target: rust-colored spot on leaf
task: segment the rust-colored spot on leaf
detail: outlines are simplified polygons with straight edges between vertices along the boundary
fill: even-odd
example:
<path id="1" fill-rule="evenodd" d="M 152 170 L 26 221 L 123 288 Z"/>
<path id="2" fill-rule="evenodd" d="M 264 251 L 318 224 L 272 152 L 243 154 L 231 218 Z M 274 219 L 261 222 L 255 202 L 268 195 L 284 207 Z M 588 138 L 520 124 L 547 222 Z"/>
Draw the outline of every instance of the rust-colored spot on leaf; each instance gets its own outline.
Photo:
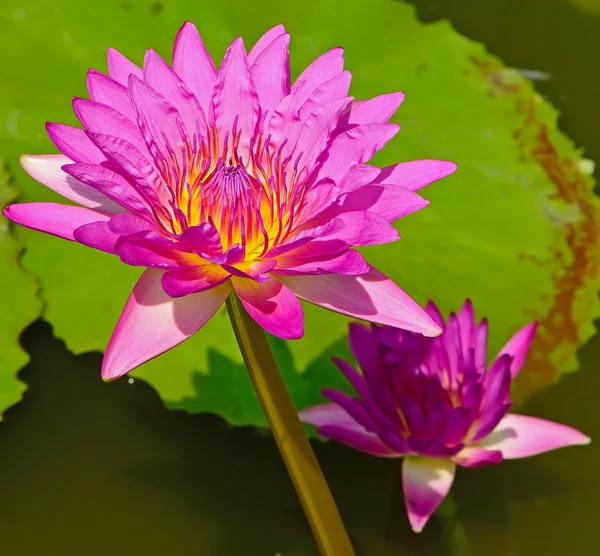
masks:
<path id="1" fill-rule="evenodd" d="M 554 296 L 547 301 L 548 309 L 544 315 L 533 315 L 540 325 L 529 355 L 526 369 L 518 377 L 516 387 L 519 398 L 555 381 L 561 372 L 572 369 L 572 361 L 577 350 L 588 338 L 582 336 L 581 324 L 592 320 L 597 299 L 597 277 L 600 261 L 600 216 L 598 200 L 593 192 L 594 180 L 580 169 L 577 152 L 561 153 L 552 138 L 553 131 L 539 114 L 539 103 L 525 81 L 507 83 L 499 65 L 495 66 L 491 60 L 472 58 L 473 65 L 487 78 L 491 86 L 491 94 L 509 94 L 514 96 L 516 111 L 524 116 L 522 126 L 514 132 L 514 137 L 525 160 L 535 162 L 542 170 L 555 189 L 550 199 L 558 203 L 576 207 L 578 215 L 575 221 L 561 222 L 556 228 L 556 240 L 549 250 L 547 261 L 525 253 L 523 258 L 535 264 L 549 265 L 554 286 Z"/>

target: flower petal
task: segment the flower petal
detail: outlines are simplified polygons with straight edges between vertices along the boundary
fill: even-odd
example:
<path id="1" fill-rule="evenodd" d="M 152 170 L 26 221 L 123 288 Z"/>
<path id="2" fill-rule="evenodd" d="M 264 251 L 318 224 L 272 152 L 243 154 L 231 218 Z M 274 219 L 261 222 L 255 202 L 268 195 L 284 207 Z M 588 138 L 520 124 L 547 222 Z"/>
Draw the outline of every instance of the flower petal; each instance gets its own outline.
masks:
<path id="1" fill-rule="evenodd" d="M 108 213 L 122 212 L 123 208 L 99 191 L 66 173 L 62 170 L 63 166 L 73 162 L 64 155 L 22 155 L 20 159 L 21 166 L 32 178 L 58 193 L 65 198 L 85 207 Z"/>
<path id="2" fill-rule="evenodd" d="M 383 168 L 374 183 L 399 185 L 408 189 L 415 191 L 455 172 L 457 168 L 456 164 L 452 162 L 437 160 L 419 160 L 401 163 Z"/>
<path id="3" fill-rule="evenodd" d="M 513 357 L 510 367 L 510 372 L 513 379 L 519 372 L 523 365 L 537 329 L 537 323 L 532 323 L 517 331 L 500 351 L 497 358 L 499 358 L 503 355 L 507 354 Z"/>
<path id="4" fill-rule="evenodd" d="M 498 450 L 502 452 L 504 459 L 515 459 L 527 457 L 568 446 L 589 444 L 590 438 L 579 431 L 563 424 L 527 416 L 515 414 L 510 414 L 505 416 L 491 434 L 477 443 L 477 446 L 490 450 Z"/>
<path id="5" fill-rule="evenodd" d="M 342 120 L 342 129 L 351 126 L 373 123 L 387 123 L 391 117 L 396 111 L 404 99 L 404 93 L 397 92 L 382 95 L 366 100 L 354 102 L 349 111 Z"/>
<path id="6" fill-rule="evenodd" d="M 399 132 L 399 126 L 392 124 L 365 124 L 348 130 L 336 136 L 327 151 L 327 156 L 318 172 L 317 179 L 319 180 L 328 177 L 337 183 L 342 179 L 351 166 L 367 161 L 391 139 Z"/>
<path id="7" fill-rule="evenodd" d="M 462 467 L 473 468 L 485 466 L 489 464 L 500 464 L 503 460 L 503 456 L 501 451 L 497 450 L 490 450 L 474 447 L 467 447 L 462 449 L 459 453 L 452 457 L 453 461 Z"/>
<path id="8" fill-rule="evenodd" d="M 426 523 L 447 495 L 453 482 L 456 466 L 451 460 L 433 459 L 412 456 L 404 459 L 402 473 L 402 477 L 405 506 L 412 529 L 416 532 L 421 532 Z"/>
<path id="9" fill-rule="evenodd" d="M 346 276 L 329 274 L 314 276 L 282 276 L 281 279 L 298 297 L 315 304 L 340 313 L 357 318 L 420 333 L 426 336 L 438 336 L 441 330 L 422 308 L 395 284 L 372 266 L 368 273 L 360 276 Z"/>
<path id="10" fill-rule="evenodd" d="M 377 435 L 370 433 L 350 417 L 346 411 L 334 403 L 315 406 L 302 410 L 299 415 L 301 421 L 316 426 L 319 435 L 345 444 L 356 450 L 380 457 L 399 457 L 400 455 L 381 441 Z"/>
<path id="11" fill-rule="evenodd" d="M 207 265 L 166 271 L 162 277 L 162 286 L 166 293 L 171 297 L 176 298 L 213 288 L 221 284 L 230 277 L 230 273 L 223 269 L 220 265 L 209 264 Z"/>
<path id="12" fill-rule="evenodd" d="M 128 80 L 130 75 L 134 75 L 142 79 L 143 74 L 142 70 L 136 65 L 116 50 L 109 47 L 107 55 L 109 77 L 111 78 L 121 85 L 127 86 Z"/>
<path id="13" fill-rule="evenodd" d="M 234 288 L 246 310 L 255 321 L 268 332 L 282 339 L 297 339 L 303 336 L 304 331 L 303 324 L 303 314 L 301 304 L 293 293 L 283 284 L 278 280 L 272 277 L 265 282 L 260 283 L 251 279 L 234 277 L 232 280 Z"/>
<path id="14" fill-rule="evenodd" d="M 299 109 L 298 113 L 301 120 L 303 121 L 321 105 L 336 99 L 347 97 L 351 81 L 351 75 L 349 71 L 344 71 L 321 84 L 310 96 Z M 339 124 L 339 120 L 335 124 Z"/>
<path id="15" fill-rule="evenodd" d="M 74 230 L 83 225 L 95 222 L 108 220 L 110 216 L 83 207 L 45 202 L 25 203 L 13 204 L 6 207 L 3 212 L 5 217 L 14 222 L 23 226 L 73 241 L 77 241 L 73 236 Z"/>
<path id="16" fill-rule="evenodd" d="M 108 203 L 115 204 L 119 209 L 111 212 L 122 212 L 126 209 L 133 213 L 151 216 L 144 202 L 136 192 L 129 182 L 121 175 L 111 170 L 99 165 L 86 164 L 77 163 L 79 164 L 65 164 L 63 167 L 65 173 L 72 177 L 72 181 L 78 181 L 99 195 L 106 196 Z"/>
<path id="17" fill-rule="evenodd" d="M 188 138 L 193 138 L 199 129 L 206 138 L 208 134 L 206 117 L 204 111 L 196 97 L 187 86 L 166 62 L 152 49 L 146 51 L 144 59 L 144 81 L 153 89 L 159 93 L 172 104 L 179 114 L 184 127 L 187 131 Z M 203 139 L 199 137 L 198 142 Z"/>
<path id="18" fill-rule="evenodd" d="M 290 38 L 289 34 L 281 34 L 264 49 L 253 62 L 249 60 L 252 77 L 263 113 L 278 106 L 281 101 L 290 91 L 290 83 L 289 46 Z"/>
<path id="19" fill-rule="evenodd" d="M 127 117 L 131 121 L 135 122 L 136 114 L 130 99 L 127 87 L 117 82 L 113 79 L 95 70 L 91 69 L 87 73 L 86 82 L 88 91 L 91 100 L 108 106 Z"/>
<path id="20" fill-rule="evenodd" d="M 278 258 L 276 273 L 282 275 L 305 275 L 334 273 L 332 274 L 355 275 L 364 274 L 368 272 L 370 267 L 359 252 L 354 250 L 349 250 L 340 255 L 327 258 L 305 259 L 294 258 L 293 253 L 290 256 Z"/>
<path id="21" fill-rule="evenodd" d="M 218 73 L 212 100 L 214 110 L 215 120 L 220 142 L 224 143 L 227 136 L 231 141 L 235 121 L 237 134 L 241 132 L 240 145 L 248 148 L 252 134 L 254 133 L 259 113 L 259 100 L 251 76 L 243 40 L 239 37 L 231 45 L 226 52 Z"/>
<path id="22" fill-rule="evenodd" d="M 217 76 L 214 64 L 202 40 L 196 27 L 191 22 L 186 22 L 179 31 L 175 40 L 173 56 L 173 69 L 186 84 L 196 97 L 207 116 L 211 105 L 210 101 L 216 81 Z"/>
<path id="23" fill-rule="evenodd" d="M 249 52 L 248 57 L 249 64 L 252 65 L 258 58 L 263 51 L 282 35 L 286 34 L 285 27 L 281 24 L 279 24 L 269 30 L 260 37 Z"/>
<path id="24" fill-rule="evenodd" d="M 74 162 L 98 164 L 106 161 L 106 157 L 102 152 L 90 139 L 85 130 L 62 124 L 47 122 L 46 127 L 47 132 L 54 145 L 68 158 Z"/>
<path id="25" fill-rule="evenodd" d="M 226 283 L 216 288 L 177 299 L 170 298 L 164 291 L 161 285 L 162 272 L 154 269 L 147 269 L 139 279 L 127 302 L 106 350 L 102 367 L 102 378 L 107 379 L 115 379 L 179 344 L 197 332 L 219 309 L 231 291 L 230 283 Z"/>

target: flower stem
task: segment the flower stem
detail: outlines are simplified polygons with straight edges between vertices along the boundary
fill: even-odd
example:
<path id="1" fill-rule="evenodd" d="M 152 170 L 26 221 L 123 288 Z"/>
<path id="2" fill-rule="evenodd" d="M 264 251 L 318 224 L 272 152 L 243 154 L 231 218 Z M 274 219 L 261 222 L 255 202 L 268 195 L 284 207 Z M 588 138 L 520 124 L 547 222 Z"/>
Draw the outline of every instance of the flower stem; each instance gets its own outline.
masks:
<path id="1" fill-rule="evenodd" d="M 353 556 L 354 552 L 336 506 L 304 430 L 268 343 L 264 330 L 249 316 L 236 294 L 232 293 L 228 298 L 226 304 L 239 347 L 256 393 L 304 510 L 320 552 L 324 556 Z"/>

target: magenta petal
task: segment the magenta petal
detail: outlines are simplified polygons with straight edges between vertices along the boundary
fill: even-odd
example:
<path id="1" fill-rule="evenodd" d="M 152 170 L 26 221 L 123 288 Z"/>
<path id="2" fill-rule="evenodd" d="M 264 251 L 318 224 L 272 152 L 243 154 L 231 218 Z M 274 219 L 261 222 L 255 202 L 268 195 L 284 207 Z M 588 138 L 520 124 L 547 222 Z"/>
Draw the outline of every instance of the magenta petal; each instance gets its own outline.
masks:
<path id="1" fill-rule="evenodd" d="M 429 205 L 429 201 L 425 200 L 419 195 L 405 188 L 399 186 L 379 185 L 368 185 L 351 192 L 345 196 L 342 202 L 342 210 L 350 211 L 363 210 L 378 214 L 388 222 L 393 222 L 398 219 L 413 213 Z"/>
<path id="2" fill-rule="evenodd" d="M 255 130 L 259 114 L 259 100 L 252 81 L 246 53 L 242 39 L 238 38 L 231 45 L 226 52 L 218 73 L 212 101 L 214 109 L 215 121 L 220 141 L 225 142 L 226 135 L 231 141 L 235 122 L 236 126 L 236 132 L 241 134 L 240 145 L 248 147 L 250 139 Z"/>
<path id="3" fill-rule="evenodd" d="M 76 206 L 42 202 L 13 204 L 6 207 L 3 212 L 5 217 L 17 224 L 76 242 L 73 233 L 78 227 L 94 222 L 107 221 L 110 217 L 90 209 Z"/>
<path id="4" fill-rule="evenodd" d="M 216 287 L 229 279 L 230 275 L 227 271 L 216 265 L 211 264 L 202 266 L 171 270 L 164 273 L 162 277 L 162 286 L 165 291 L 170 297 L 177 298 Z"/>
<path id="5" fill-rule="evenodd" d="M 258 58 L 260 54 L 278 38 L 282 35 L 286 34 L 285 27 L 281 24 L 279 24 L 269 30 L 261 36 L 249 52 L 248 57 L 249 64 L 252 65 Z"/>
<path id="6" fill-rule="evenodd" d="M 331 50 L 325 53 L 311 63 L 300 75 L 294 83 L 291 89 L 291 95 L 293 95 L 293 103 L 289 108 L 296 113 L 313 92 L 323 83 L 334 77 L 343 71 L 343 49 L 338 47 Z"/>
<path id="7" fill-rule="evenodd" d="M 370 267 L 359 252 L 354 250 L 349 250 L 338 256 L 322 260 L 295 259 L 293 256 L 277 258 L 277 266 L 276 273 L 283 275 L 302 275 L 331 273 L 335 274 L 352 275 L 358 275 L 367 273 Z"/>
<path id="8" fill-rule="evenodd" d="M 102 166 L 87 164 L 66 164 L 63 168 L 66 173 L 75 178 L 97 193 L 107 197 L 112 200 L 108 202 L 118 203 L 119 210 L 112 212 L 122 212 L 126 209 L 133 213 L 151 216 L 144 202 L 136 192 L 129 182 L 121 175 Z"/>
<path id="9" fill-rule="evenodd" d="M 186 22 L 179 31 L 175 41 L 173 57 L 173 69 L 186 84 L 196 97 L 208 117 L 210 107 L 210 101 L 216 81 L 216 72 L 214 64 L 195 26 L 191 22 Z"/>
<path id="10" fill-rule="evenodd" d="M 537 323 L 533 323 L 524 327 L 514 334 L 511 338 L 500 351 L 497 358 L 499 358 L 503 355 L 507 354 L 513 357 L 510 367 L 510 372 L 513 379 L 516 376 L 522 368 L 537 329 Z"/>
<path id="11" fill-rule="evenodd" d="M 263 112 L 274 109 L 290 91 L 290 78 L 289 55 L 288 49 L 290 38 L 289 34 L 282 34 L 263 50 L 252 64 L 250 69 L 252 76 L 252 80 L 256 88 L 260 103 Z"/>
<path id="12" fill-rule="evenodd" d="M 478 446 L 489 450 L 500 450 L 505 459 L 515 459 L 527 457 L 564 447 L 576 445 L 588 445 L 591 439 L 579 431 L 563 424 L 523 415 L 509 414 L 504 417 L 490 435 L 477 443 Z"/>
<path id="13" fill-rule="evenodd" d="M 337 183 L 342 179 L 351 166 L 368 161 L 380 149 L 399 131 L 399 126 L 392 124 L 365 124 L 348 130 L 336 136 L 328 149 L 326 158 L 318 173 L 318 179 L 329 177 Z"/>
<path id="14" fill-rule="evenodd" d="M 384 218 L 378 214 L 368 211 L 355 211 L 340 214 L 336 217 L 345 225 L 342 229 L 331 237 L 331 239 L 338 239 L 343 241 L 350 245 L 357 246 L 383 244 L 393 242 L 399 239 L 398 231 Z"/>
<path id="15" fill-rule="evenodd" d="M 402 477 L 405 505 L 412 529 L 416 532 L 421 532 L 427 522 L 449 492 L 455 475 L 455 465 L 451 460 L 435 459 L 429 459 L 418 457 L 406 457 L 403 462 Z"/>
<path id="16" fill-rule="evenodd" d="M 133 290 L 125 306 L 106 351 L 102 367 L 102 378 L 107 379 L 115 379 L 186 340 L 204 326 L 222 305 L 231 289 L 228 283 L 204 292 L 193 294 L 183 298 L 173 299 L 164 292 L 161 285 L 161 272 L 154 269 L 147 269 L 141 276 Z"/>
<path id="17" fill-rule="evenodd" d="M 452 162 L 437 160 L 418 160 L 397 164 L 382 169 L 380 174 L 374 183 L 398 185 L 406 188 L 415 191 L 455 172 L 457 168 L 456 164 Z"/>
<path id="18" fill-rule="evenodd" d="M 22 155 L 20 161 L 22 168 L 34 179 L 58 193 L 65 198 L 85 207 L 108 213 L 115 213 L 123 211 L 122 207 L 108 198 L 102 193 L 64 172 L 62 167 L 73 162 L 64 155 Z"/>
<path id="19" fill-rule="evenodd" d="M 85 130 L 62 124 L 47 122 L 46 127 L 47 133 L 54 144 L 66 157 L 75 162 L 99 164 L 106 161 L 106 157 L 102 152 L 90 139 Z"/>
<path id="20" fill-rule="evenodd" d="M 381 441 L 377 435 L 370 433 L 350 417 L 346 411 L 334 403 L 315 406 L 302 410 L 299 415 L 301 421 L 316 426 L 318 435 L 346 444 L 354 449 L 379 457 L 399 457 L 400 455 Z"/>
<path id="21" fill-rule="evenodd" d="M 485 466 L 491 464 L 500 464 L 503 460 L 503 456 L 501 451 L 497 450 L 490 450 L 474 447 L 466 447 L 453 457 L 452 460 L 457 464 L 463 467 L 472 468 Z"/>
<path id="22" fill-rule="evenodd" d="M 354 102 L 347 116 L 345 125 L 361 125 L 371 123 L 387 123 L 391 117 L 396 111 L 404 99 L 404 93 L 399 92 L 381 95 L 368 100 Z"/>
<path id="23" fill-rule="evenodd" d="M 95 134 L 100 134 L 118 137 L 135 146 L 141 153 L 147 153 L 146 145 L 138 126 L 122 114 L 109 107 L 94 101 L 78 98 L 73 99 L 73 108 L 75 113 L 88 132 Z"/>
<path id="24" fill-rule="evenodd" d="M 298 113 L 301 120 L 305 120 L 309 115 L 321 105 L 336 99 L 347 97 L 351 81 L 351 75 L 349 71 L 344 71 L 319 86 L 310 96 L 300 108 Z"/>
<path id="25" fill-rule="evenodd" d="M 255 321 L 268 332 L 282 339 L 297 339 L 303 336 L 303 314 L 301 304 L 293 293 L 277 279 L 271 277 L 265 282 L 260 283 L 250 279 L 237 277 L 232 280 L 234 288 L 246 310 Z"/>
<path id="26" fill-rule="evenodd" d="M 280 278 L 298 297 L 331 310 L 356 318 L 420 333 L 426 336 L 438 336 L 441 330 L 422 308 L 395 284 L 372 266 L 368 274 L 357 276 L 346 276 L 329 274 L 314 276 L 286 276 Z"/>
<path id="27" fill-rule="evenodd" d="M 144 81 L 153 89 L 162 95 L 177 111 L 187 132 L 188 138 L 193 138 L 199 129 L 204 136 L 208 135 L 207 123 L 204 111 L 195 95 L 191 92 L 187 86 L 166 62 L 154 50 L 148 50 L 145 55 L 144 62 Z"/>
<path id="28" fill-rule="evenodd" d="M 129 76 L 133 74 L 137 77 L 142 78 L 143 73 L 140 68 L 116 50 L 109 47 L 107 55 L 109 77 L 111 78 L 120 84 L 126 86 L 128 82 Z"/>
<path id="29" fill-rule="evenodd" d="M 128 93 L 127 87 L 119 83 L 103 74 L 91 69 L 87 75 L 86 81 L 87 87 L 91 100 L 108 106 L 127 117 L 130 121 L 135 121 L 136 115 Z"/>

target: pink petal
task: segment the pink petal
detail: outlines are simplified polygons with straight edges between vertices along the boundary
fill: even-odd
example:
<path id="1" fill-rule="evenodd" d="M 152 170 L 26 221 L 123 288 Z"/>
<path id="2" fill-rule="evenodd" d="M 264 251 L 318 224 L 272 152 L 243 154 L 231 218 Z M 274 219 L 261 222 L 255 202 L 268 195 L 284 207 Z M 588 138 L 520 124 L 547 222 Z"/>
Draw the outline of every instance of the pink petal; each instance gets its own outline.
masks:
<path id="1" fill-rule="evenodd" d="M 93 101 L 79 98 L 74 98 L 73 103 L 73 108 L 76 115 L 87 131 L 93 134 L 101 134 L 118 137 L 128 142 L 136 147 L 140 152 L 145 154 L 148 152 L 143 138 L 138 126 L 122 114 L 107 106 Z"/>
<path id="2" fill-rule="evenodd" d="M 107 55 L 109 77 L 111 78 L 121 85 L 127 86 L 129 76 L 132 74 L 142 79 L 143 74 L 142 70 L 119 52 L 112 48 L 109 48 Z"/>
<path id="3" fill-rule="evenodd" d="M 351 80 L 351 75 L 349 71 L 344 71 L 319 86 L 299 109 L 299 116 L 301 120 L 305 120 L 314 110 L 324 103 L 341 98 L 347 98 Z"/>
<path id="4" fill-rule="evenodd" d="M 140 137 L 143 147 L 130 141 L 143 155 L 147 152 L 153 153 L 146 158 L 153 157 L 157 163 L 160 159 L 171 160 L 170 152 L 175 152 L 179 158 L 184 147 L 181 129 L 185 129 L 183 118 L 176 108 L 159 93 L 140 79 L 132 77 L 129 84 L 130 95 L 138 116 L 138 124 L 141 131 Z M 159 153 L 155 152 L 158 147 Z M 158 167 L 162 167 L 159 162 Z"/>
<path id="5" fill-rule="evenodd" d="M 291 37 L 287 34 L 282 34 L 264 49 L 258 56 L 255 61 L 251 63 L 250 71 L 252 75 L 252 80 L 255 86 L 263 113 L 278 106 L 281 101 L 290 91 L 289 43 Z"/>
<path id="6" fill-rule="evenodd" d="M 466 299 L 463 305 L 457 315 L 457 321 L 461 346 L 464 354 L 471 345 L 471 339 L 474 331 L 475 321 L 474 311 L 472 303 L 470 299 Z"/>
<path id="7" fill-rule="evenodd" d="M 393 242 L 400 238 L 397 230 L 392 226 L 380 215 L 369 211 L 355 211 L 339 214 L 336 218 L 343 222 L 344 226 L 340 231 L 332 235 L 330 239 L 339 239 L 353 246 L 359 246 L 381 244 Z"/>
<path id="8" fill-rule="evenodd" d="M 148 222 L 130 214 L 124 213 L 112 217 L 109 221 L 94 222 L 89 224 L 84 225 L 74 230 L 73 235 L 76 241 L 83 244 L 96 249 L 116 255 L 115 247 L 117 242 L 122 235 L 128 235 L 143 231 L 148 229 Z"/>
<path id="9" fill-rule="evenodd" d="M 346 276 L 329 274 L 314 276 L 286 276 L 280 278 L 298 297 L 317 305 L 356 318 L 420 333 L 426 336 L 438 336 L 441 330 L 422 308 L 395 284 L 372 266 L 368 274 L 357 276 Z"/>
<path id="10" fill-rule="evenodd" d="M 503 460 L 503 454 L 498 450 L 490 450 L 474 447 L 466 447 L 456 455 L 452 457 L 452 461 L 463 467 L 471 468 L 480 467 L 490 464 L 500 464 Z"/>
<path id="11" fill-rule="evenodd" d="M 92 190 L 98 195 L 108 198 L 106 201 L 113 204 L 119 208 L 111 212 L 122 212 L 126 209 L 131 212 L 142 215 L 146 215 L 151 219 L 151 215 L 145 204 L 128 181 L 122 176 L 102 166 L 89 164 L 66 164 L 63 168 L 73 181 L 79 180 L 86 187 Z"/>
<path id="12" fill-rule="evenodd" d="M 351 166 L 370 160 L 378 150 L 382 148 L 399 130 L 399 126 L 392 124 L 365 124 L 348 130 L 336 136 L 327 151 L 327 157 L 319 171 L 317 179 L 328 177 L 332 179 L 337 183 L 342 179 Z"/>
<path id="13" fill-rule="evenodd" d="M 323 260 L 310 260 L 294 258 L 293 254 L 287 257 L 282 257 L 277 259 L 276 273 L 282 275 L 304 275 L 334 273 L 332 274 L 355 275 L 364 274 L 368 272 L 370 267 L 359 252 L 354 250 L 349 250 L 341 255 Z"/>
<path id="14" fill-rule="evenodd" d="M 524 363 L 537 329 L 537 323 L 532 323 L 517 331 L 500 351 L 497 357 L 498 358 L 505 354 L 512 356 L 513 358 L 510 368 L 511 376 L 514 378 L 520 371 Z"/>
<path id="15" fill-rule="evenodd" d="M 345 196 L 341 204 L 341 210 L 346 211 L 350 211 L 367 210 L 378 215 L 388 222 L 393 222 L 398 219 L 413 213 L 431 204 L 419 195 L 409 190 L 399 186 L 379 185 L 368 185 L 351 192 Z"/>
<path id="16" fill-rule="evenodd" d="M 141 152 L 128 142 L 116 137 L 98 134 L 89 134 L 94 142 L 110 160 L 117 164 L 131 180 L 141 197 L 151 204 L 158 205 L 167 205 L 170 197 L 160 177 L 151 163 Z"/>
<path id="17" fill-rule="evenodd" d="M 169 297 L 161 287 L 161 270 L 147 269 L 141 276 L 133 290 L 125 306 L 106 351 L 102 367 L 102 377 L 107 380 L 117 378 L 179 344 L 191 336 L 204 326 L 222 305 L 231 290 L 229 282 L 207 291 L 176 299 Z"/>
<path id="18" fill-rule="evenodd" d="M 73 235 L 74 230 L 83 225 L 93 222 L 109 220 L 109 216 L 103 214 L 87 208 L 76 206 L 42 202 L 13 204 L 6 207 L 3 212 L 6 218 L 20 225 L 73 241 L 76 241 Z"/>
<path id="19" fill-rule="evenodd" d="M 292 86 L 291 91 L 294 103 L 290 106 L 290 110 L 296 113 L 314 91 L 323 83 L 334 77 L 343 71 L 343 49 L 338 47 L 331 50 L 325 53 L 312 62 L 300 75 Z"/>
<path id="20" fill-rule="evenodd" d="M 173 57 L 173 69 L 186 84 L 196 97 L 208 117 L 210 103 L 217 76 L 214 64 L 195 26 L 191 22 L 186 22 L 179 31 L 175 41 Z"/>
<path id="21" fill-rule="evenodd" d="M 204 135 L 208 135 L 206 118 L 204 111 L 196 97 L 165 61 L 153 50 L 148 50 L 145 55 L 144 62 L 144 81 L 153 89 L 162 95 L 178 112 L 187 131 L 188 138 L 192 138 L 199 128 Z"/>
<path id="22" fill-rule="evenodd" d="M 162 286 L 165 292 L 171 297 L 176 298 L 203 291 L 217 286 L 228 280 L 231 275 L 220 266 L 211 264 L 201 266 L 167 271 L 162 277 Z"/>
<path id="23" fill-rule="evenodd" d="M 278 280 L 271 277 L 266 282 L 260 283 L 250 279 L 236 277 L 232 279 L 234 288 L 246 310 L 255 321 L 268 332 L 282 339 L 297 339 L 303 336 L 303 314 L 300 302 L 292 292 Z"/>
<path id="24" fill-rule="evenodd" d="M 343 97 L 326 103 L 318 107 L 304 122 L 299 132 L 298 139 L 295 148 L 295 153 L 299 154 L 302 153 L 301 161 L 304 166 L 311 169 L 327 145 L 329 140 L 330 135 L 337 125 L 340 115 L 344 109 L 351 100 L 351 97 Z"/>
<path id="25" fill-rule="evenodd" d="M 102 152 L 89 138 L 85 130 L 62 124 L 47 122 L 46 127 L 47 133 L 54 144 L 66 157 L 75 162 L 99 164 L 107 160 Z"/>
<path id="26" fill-rule="evenodd" d="M 246 53 L 242 39 L 238 38 L 231 45 L 226 52 L 218 73 L 212 101 L 214 109 L 215 119 L 220 141 L 224 142 L 226 134 L 231 141 L 235 121 L 236 123 L 236 131 L 241 134 L 240 145 L 248 148 L 252 134 L 254 133 L 259 113 L 259 100 L 252 82 Z"/>
<path id="27" fill-rule="evenodd" d="M 85 207 L 108 213 L 115 213 L 123 211 L 122 207 L 108 198 L 102 193 L 69 175 L 62 170 L 63 166 L 73 162 L 64 155 L 22 155 L 20 159 L 21 166 L 32 178 L 53 190 L 68 199 Z"/>
<path id="28" fill-rule="evenodd" d="M 387 123 L 391 117 L 396 111 L 404 99 L 404 93 L 398 92 L 386 94 L 367 100 L 355 102 L 352 105 L 345 119 L 345 126 L 361 125 L 372 123 Z"/>
<path id="29" fill-rule="evenodd" d="M 515 414 L 510 414 L 505 416 L 491 434 L 476 444 L 488 450 L 497 450 L 501 451 L 505 459 L 515 459 L 527 457 L 568 446 L 589 444 L 590 438 L 579 431 L 565 425 L 546 420 Z"/>
<path id="30" fill-rule="evenodd" d="M 455 172 L 457 168 L 456 164 L 452 162 L 436 160 L 419 160 L 415 161 L 406 162 L 383 168 L 374 183 L 398 185 L 406 188 L 415 191 Z"/>
<path id="31" fill-rule="evenodd" d="M 303 410 L 299 412 L 300 421 L 317 427 L 317 434 L 343 443 L 354 449 L 379 457 L 399 457 L 400 455 L 381 441 L 377 435 L 370 433 L 350 417 L 346 411 L 334 403 L 314 406 Z"/>
<path id="32" fill-rule="evenodd" d="M 131 103 L 127 87 L 119 83 L 103 74 L 92 69 L 88 71 L 86 81 L 87 87 L 91 100 L 108 106 L 127 117 L 130 121 L 135 121 L 136 115 L 135 111 Z"/>
<path id="33" fill-rule="evenodd" d="M 412 456 L 404 459 L 402 473 L 402 477 L 405 505 L 412 530 L 420 533 L 429 519 L 447 495 L 453 483 L 456 465 L 449 460 L 420 458 Z"/>
<path id="34" fill-rule="evenodd" d="M 253 65 L 263 51 L 282 35 L 286 34 L 284 26 L 280 24 L 268 30 L 268 31 L 261 36 L 249 52 L 248 57 L 249 64 Z"/>

